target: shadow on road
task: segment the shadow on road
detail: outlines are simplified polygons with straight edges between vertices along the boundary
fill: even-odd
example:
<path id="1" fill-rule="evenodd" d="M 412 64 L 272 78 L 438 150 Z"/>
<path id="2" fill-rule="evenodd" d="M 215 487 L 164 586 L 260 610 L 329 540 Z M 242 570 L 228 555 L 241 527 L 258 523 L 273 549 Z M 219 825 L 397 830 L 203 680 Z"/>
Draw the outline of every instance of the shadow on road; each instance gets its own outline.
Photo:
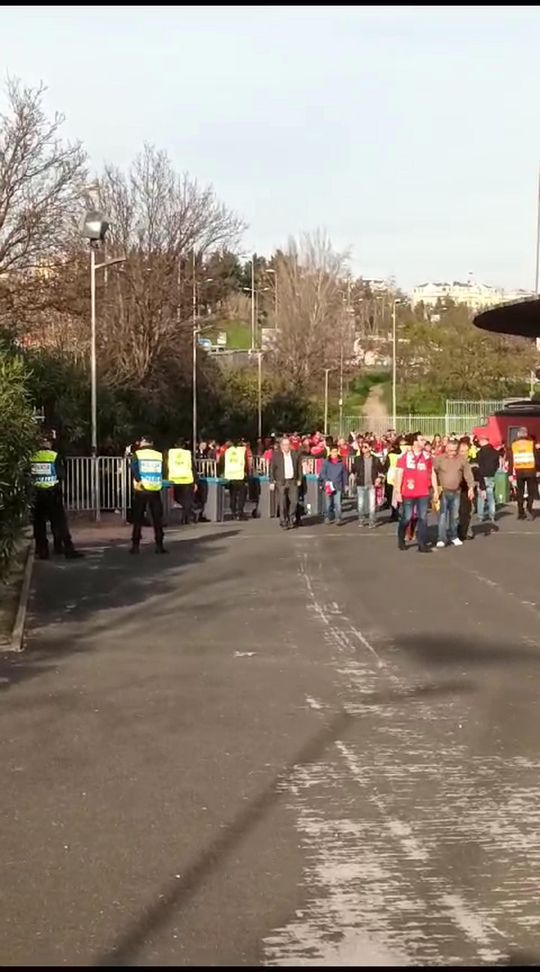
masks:
<path id="1" fill-rule="evenodd" d="M 186 571 L 224 550 L 229 539 L 237 534 L 238 530 L 224 530 L 215 533 L 168 539 L 169 555 L 163 556 L 155 555 L 152 545 L 143 546 L 138 557 L 129 556 L 125 542 L 113 542 L 104 548 L 101 540 L 84 545 L 85 560 L 70 562 L 60 559 L 36 564 L 28 620 L 29 646 L 22 655 L 0 654 L 0 691 L 45 671 L 70 654 L 88 650 L 88 639 L 103 630 L 114 631 L 114 621 L 109 611 L 123 609 L 122 622 L 129 620 L 129 609 L 135 614 L 148 601 L 148 619 L 158 600 L 174 592 L 177 599 L 182 586 L 192 591 L 185 579 Z"/>
<path id="2" fill-rule="evenodd" d="M 465 637 L 452 631 L 445 635 L 440 634 L 415 636 L 403 636 L 397 639 L 396 649 L 406 651 L 417 658 L 425 666 L 435 667 L 452 665 L 459 666 L 492 666 L 504 663 L 513 666 L 520 663 L 531 662 L 540 667 L 540 649 L 530 648 L 513 643 L 495 645 L 483 638 Z"/>
<path id="3" fill-rule="evenodd" d="M 226 865 L 229 857 L 247 838 L 253 829 L 287 792 L 287 785 L 298 768 L 317 762 L 333 742 L 346 739 L 355 726 L 364 732 L 361 715 L 342 710 L 333 716 L 331 722 L 319 731 L 275 777 L 272 781 L 210 844 L 204 853 L 188 867 L 179 864 L 175 870 L 182 878 L 169 879 L 156 895 L 152 894 L 152 903 L 112 946 L 109 950 L 94 962 L 97 967 L 132 965 L 136 962 L 148 939 L 162 928 L 187 905 L 213 872 Z M 440 684 L 424 684 L 411 688 L 380 690 L 361 697 L 360 704 L 363 709 L 371 706 L 392 705 L 401 702 L 428 701 L 433 698 L 474 691 L 474 684 L 450 680 Z M 236 964 L 235 960 L 224 964 Z"/>

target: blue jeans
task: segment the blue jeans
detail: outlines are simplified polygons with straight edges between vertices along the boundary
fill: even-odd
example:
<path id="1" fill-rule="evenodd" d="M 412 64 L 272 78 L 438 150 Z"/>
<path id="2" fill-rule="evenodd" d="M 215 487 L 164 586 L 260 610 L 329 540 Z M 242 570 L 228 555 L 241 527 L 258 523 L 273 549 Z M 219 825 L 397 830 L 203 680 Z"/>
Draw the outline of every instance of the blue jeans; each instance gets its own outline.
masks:
<path id="1" fill-rule="evenodd" d="M 340 521 L 342 517 L 342 494 L 341 490 L 338 490 L 329 495 L 325 493 L 325 519 L 334 520 Z"/>
<path id="2" fill-rule="evenodd" d="M 374 485 L 367 485 L 363 486 L 357 485 L 357 505 L 359 518 L 364 517 L 364 519 L 369 518 L 369 525 L 375 525 L 376 519 L 376 493 Z"/>
<path id="3" fill-rule="evenodd" d="M 446 542 L 447 538 L 451 541 L 457 537 L 458 533 L 458 529 L 460 502 L 460 490 L 443 490 L 440 497 L 440 505 L 438 525 L 438 541 Z"/>
<path id="4" fill-rule="evenodd" d="M 490 520 L 495 520 L 496 506 L 494 491 L 494 477 L 485 477 L 486 497 L 485 499 L 482 495 L 479 489 L 477 496 L 477 510 L 478 516 L 481 520 L 484 518 L 486 498 L 487 500 L 488 514 Z"/>
<path id="5" fill-rule="evenodd" d="M 425 546 L 428 538 L 427 515 L 429 501 L 429 497 L 423 497 L 412 499 L 404 499 L 401 505 L 400 516 L 398 527 L 398 538 L 404 541 L 407 527 L 411 521 L 415 512 L 417 517 L 417 536 L 419 546 Z"/>

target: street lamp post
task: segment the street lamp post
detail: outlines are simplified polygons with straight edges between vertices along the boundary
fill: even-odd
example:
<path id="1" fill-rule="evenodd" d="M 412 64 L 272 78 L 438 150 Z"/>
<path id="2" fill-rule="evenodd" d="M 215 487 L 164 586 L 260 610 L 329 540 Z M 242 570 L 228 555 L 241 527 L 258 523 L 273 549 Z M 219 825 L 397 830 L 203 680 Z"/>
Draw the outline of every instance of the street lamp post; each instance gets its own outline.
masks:
<path id="1" fill-rule="evenodd" d="M 255 254 L 252 255 L 251 272 L 251 350 L 254 351 L 255 347 L 256 323 L 255 291 Z"/>
<path id="2" fill-rule="evenodd" d="M 328 433 L 328 416 L 329 382 L 329 374 L 331 369 L 325 367 L 324 371 L 325 375 L 325 386 L 324 409 L 324 431 L 325 437 Z"/>
<path id="3" fill-rule="evenodd" d="M 192 446 L 193 458 L 196 458 L 198 427 L 198 400 L 197 377 L 197 339 L 203 328 L 197 326 L 198 314 L 198 302 L 196 272 L 196 260 L 195 253 L 193 250 L 192 263 L 192 271 L 193 275 L 192 288 Z M 207 278 L 204 282 L 212 282 L 213 278 Z"/>
<path id="4" fill-rule="evenodd" d="M 262 440 L 262 359 L 263 353 L 262 349 L 259 349 L 258 353 L 258 438 Z"/>
<path id="5" fill-rule="evenodd" d="M 398 299 L 394 298 L 392 308 L 392 408 L 393 428 L 396 428 L 397 410 L 397 318 L 396 307 L 403 302 Z"/>
<path id="6" fill-rule="evenodd" d="M 397 389 L 396 384 L 397 372 L 396 349 L 396 335 L 397 329 L 396 312 L 397 302 L 394 298 L 392 312 L 392 420 L 393 428 L 396 428 L 397 402 Z"/>
<path id="7" fill-rule="evenodd" d="M 100 517 L 100 507 L 98 491 L 99 487 L 99 481 L 97 473 L 97 455 L 98 451 L 97 434 L 97 370 L 96 337 L 96 272 L 101 269 L 106 269 L 111 266 L 125 262 L 126 257 L 113 258 L 96 264 L 96 251 L 105 239 L 109 224 L 102 214 L 96 210 L 90 210 L 86 215 L 82 228 L 82 237 L 88 239 L 90 244 L 90 285 L 91 307 L 91 456 L 93 461 L 92 466 L 92 504 L 98 521 Z"/>
<path id="8" fill-rule="evenodd" d="M 278 309 L 278 276 L 276 270 L 271 268 L 268 268 L 264 271 L 268 274 L 272 274 L 274 278 L 274 326 L 276 326 Z"/>
<path id="9" fill-rule="evenodd" d="M 339 401 L 339 436 L 342 437 L 343 433 L 343 335 L 342 337 L 340 351 L 340 378 Z"/>

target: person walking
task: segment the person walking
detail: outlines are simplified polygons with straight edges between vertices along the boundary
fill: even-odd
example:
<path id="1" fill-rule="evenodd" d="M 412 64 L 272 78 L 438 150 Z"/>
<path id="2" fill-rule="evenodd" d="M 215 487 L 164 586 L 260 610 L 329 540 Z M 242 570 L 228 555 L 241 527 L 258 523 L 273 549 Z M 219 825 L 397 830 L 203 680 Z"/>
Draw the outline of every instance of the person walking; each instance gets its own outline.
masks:
<path id="1" fill-rule="evenodd" d="M 396 477 L 396 471 L 398 459 L 407 451 L 408 447 L 404 437 L 400 437 L 391 448 L 387 455 L 384 466 L 386 480 L 385 493 L 387 505 L 390 511 L 390 521 L 399 521 L 399 511 L 397 506 L 394 502 L 394 493 Z"/>
<path id="2" fill-rule="evenodd" d="M 168 480 L 172 483 L 175 502 L 182 507 L 181 523 L 186 525 L 191 521 L 192 515 L 194 495 L 196 488 L 191 451 L 186 446 L 185 440 L 178 440 L 173 448 L 169 449 L 167 459 Z"/>
<path id="3" fill-rule="evenodd" d="M 536 467 L 536 453 L 534 439 L 529 435 L 526 427 L 521 427 L 518 431 L 517 437 L 512 443 L 509 458 L 509 475 L 515 474 L 518 511 L 518 520 L 534 519 L 533 508 L 537 492 Z M 527 510 L 525 514 L 525 487 L 527 491 Z"/>
<path id="4" fill-rule="evenodd" d="M 278 450 L 273 454 L 270 466 L 270 488 L 277 490 L 277 502 L 279 507 L 280 525 L 283 529 L 288 529 L 294 526 L 298 526 L 297 511 L 299 492 L 302 480 L 301 463 L 301 457 L 299 451 L 292 451 L 290 440 L 285 436 L 281 441 Z"/>
<path id="5" fill-rule="evenodd" d="M 494 488 L 495 484 L 495 476 L 500 466 L 500 455 L 486 436 L 481 436 L 479 440 L 479 449 L 476 457 L 478 472 L 478 483 L 477 514 L 479 521 L 484 521 L 487 500 L 487 520 L 494 525 L 496 518 L 496 505 Z"/>
<path id="6" fill-rule="evenodd" d="M 160 555 L 169 552 L 164 548 L 163 541 L 164 536 L 163 525 L 163 510 L 161 498 L 161 491 L 163 483 L 163 454 L 155 449 L 153 441 L 150 436 L 142 436 L 139 441 L 139 445 L 132 457 L 131 466 L 133 481 L 133 519 L 132 542 L 130 550 L 130 554 L 139 554 L 142 531 L 142 527 L 147 509 L 151 517 L 155 541 L 155 552 Z"/>
<path id="7" fill-rule="evenodd" d="M 376 527 L 376 487 L 382 482 L 383 474 L 383 465 L 379 457 L 375 456 L 368 441 L 361 444 L 360 454 L 355 457 L 352 467 L 357 494 L 358 524 L 372 528 Z"/>
<path id="8" fill-rule="evenodd" d="M 81 552 L 75 550 L 69 529 L 62 494 L 62 484 L 65 479 L 66 471 L 64 461 L 53 446 L 52 436 L 43 435 L 40 440 L 38 449 L 31 458 L 32 494 L 32 517 L 36 556 L 44 560 L 49 558 L 49 545 L 47 535 L 47 523 L 50 522 L 53 536 L 53 548 L 55 553 L 62 554 L 69 560 L 78 559 L 84 556 Z"/>
<path id="9" fill-rule="evenodd" d="M 467 458 L 458 454 L 458 443 L 454 440 L 450 440 L 446 447 L 444 455 L 435 457 L 433 466 L 438 486 L 437 497 L 440 503 L 438 525 L 438 540 L 436 546 L 440 549 L 445 547 L 449 543 L 455 546 L 462 546 L 462 541 L 458 535 L 458 529 L 462 479 L 466 483 L 470 500 L 474 499 L 474 477 Z"/>
<path id="10" fill-rule="evenodd" d="M 224 467 L 224 477 L 229 483 L 230 506 L 233 519 L 240 520 L 245 519 L 244 510 L 247 494 L 248 461 L 245 445 L 238 444 L 237 440 L 225 450 L 223 459 Z"/>
<path id="11" fill-rule="evenodd" d="M 325 523 L 329 524 L 335 520 L 338 526 L 342 525 L 342 498 L 347 486 L 347 472 L 346 467 L 339 453 L 338 445 L 332 445 L 330 449 L 330 455 L 323 463 L 319 475 L 319 483 L 323 485 L 325 496 Z"/>
<path id="12" fill-rule="evenodd" d="M 425 438 L 419 433 L 415 433 L 407 439 L 411 448 L 397 460 L 394 502 L 402 504 L 398 530 L 398 548 L 403 551 L 407 549 L 406 540 L 406 533 L 415 513 L 417 518 L 418 552 L 423 553 L 432 553 L 427 542 L 428 538 L 427 515 L 431 488 L 436 498 L 438 491 L 437 481 L 433 468 L 433 459 L 424 452 Z"/>

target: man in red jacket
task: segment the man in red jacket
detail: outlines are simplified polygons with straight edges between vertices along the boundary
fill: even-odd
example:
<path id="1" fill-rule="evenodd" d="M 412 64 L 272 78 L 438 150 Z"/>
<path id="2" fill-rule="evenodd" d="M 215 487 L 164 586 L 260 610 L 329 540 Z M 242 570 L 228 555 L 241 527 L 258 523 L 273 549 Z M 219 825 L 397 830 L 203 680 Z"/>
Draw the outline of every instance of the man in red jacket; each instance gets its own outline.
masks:
<path id="1" fill-rule="evenodd" d="M 438 482 L 433 467 L 433 460 L 424 450 L 425 438 L 418 432 L 407 438 L 412 448 L 399 458 L 396 466 L 395 501 L 402 504 L 401 514 L 398 529 L 398 546 L 401 551 L 406 549 L 406 532 L 416 510 L 417 522 L 418 550 L 422 553 L 432 553 L 427 544 L 427 515 L 431 488 L 433 489 L 434 499 L 438 499 Z"/>

